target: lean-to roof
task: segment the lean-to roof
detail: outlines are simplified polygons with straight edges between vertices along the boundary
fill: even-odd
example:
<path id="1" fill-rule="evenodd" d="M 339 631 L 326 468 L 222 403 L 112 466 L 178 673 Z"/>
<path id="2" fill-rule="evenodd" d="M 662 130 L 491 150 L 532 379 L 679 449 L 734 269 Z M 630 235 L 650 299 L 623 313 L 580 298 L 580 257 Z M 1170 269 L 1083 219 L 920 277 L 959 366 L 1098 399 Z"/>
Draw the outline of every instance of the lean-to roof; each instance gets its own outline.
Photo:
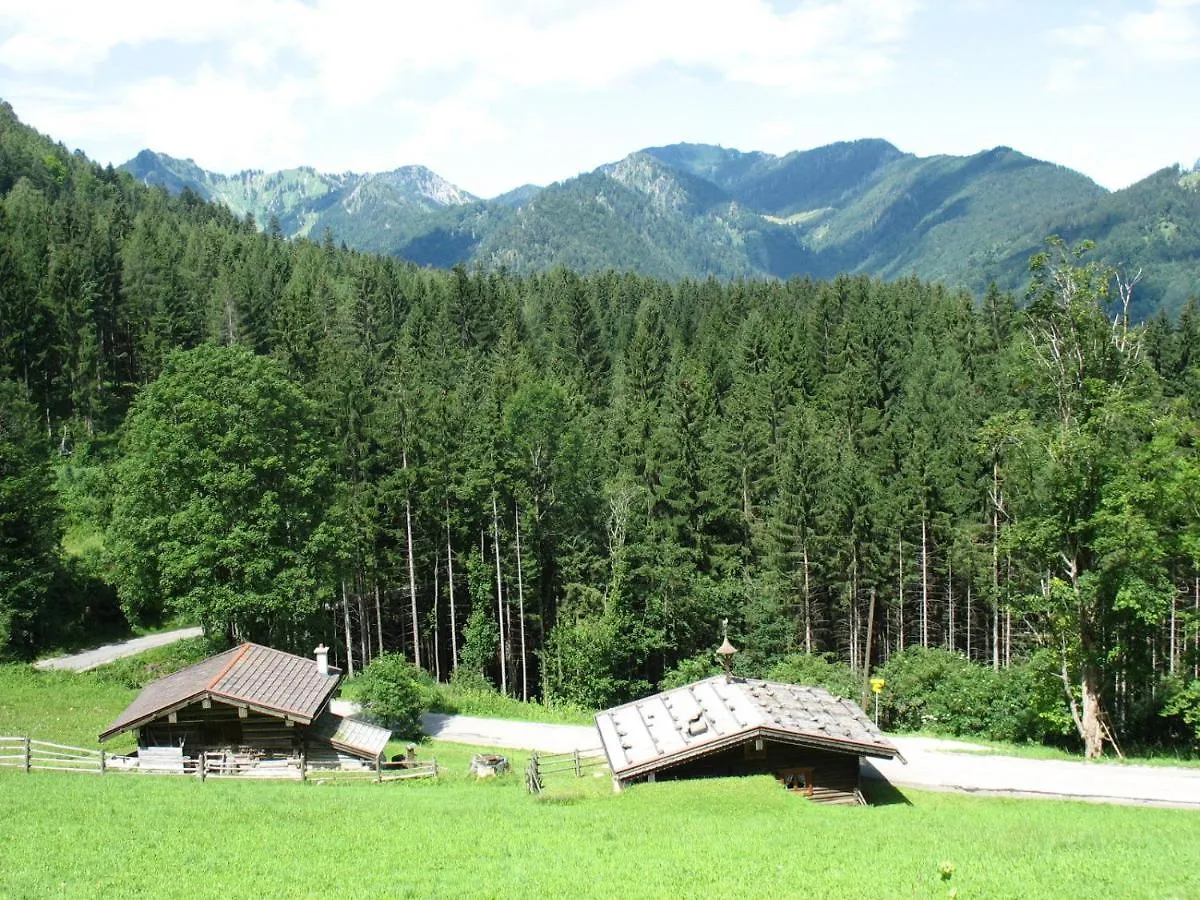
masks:
<path id="1" fill-rule="evenodd" d="M 897 750 L 854 702 L 835 696 L 821 688 L 716 676 L 602 712 L 595 719 L 614 777 L 632 778 L 757 737 L 823 749 L 882 758 L 900 757 Z"/>
<path id="2" fill-rule="evenodd" d="M 146 686 L 134 701 L 100 736 L 101 741 L 186 705 L 205 699 L 245 707 L 307 725 L 319 715 L 340 680 L 340 672 L 332 668 L 327 675 L 319 673 L 314 659 L 299 656 L 252 643 L 246 643 L 157 680 Z"/>
<path id="3" fill-rule="evenodd" d="M 328 742 L 337 749 L 353 754 L 375 759 L 382 754 L 392 734 L 391 730 L 347 717 L 342 717 L 327 711 L 319 717 L 309 733 Z"/>

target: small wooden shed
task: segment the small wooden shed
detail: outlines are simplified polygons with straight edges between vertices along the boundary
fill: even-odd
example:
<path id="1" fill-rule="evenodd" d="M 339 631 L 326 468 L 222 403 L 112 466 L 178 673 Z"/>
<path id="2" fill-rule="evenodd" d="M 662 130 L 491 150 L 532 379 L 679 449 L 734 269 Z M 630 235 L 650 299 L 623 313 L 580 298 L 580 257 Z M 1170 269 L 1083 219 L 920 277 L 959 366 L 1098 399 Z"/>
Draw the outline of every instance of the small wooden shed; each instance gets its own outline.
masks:
<path id="1" fill-rule="evenodd" d="M 327 707 L 342 678 L 339 670 L 329 667 L 325 647 L 318 647 L 315 660 L 252 643 L 246 643 L 152 682 L 99 737 L 102 742 L 122 732 L 134 731 L 141 756 L 151 758 L 163 747 L 192 760 L 212 753 L 240 754 L 258 758 L 305 759 L 309 764 L 335 766 L 378 762 L 391 735 L 389 730 L 331 713 Z"/>
<path id="2" fill-rule="evenodd" d="M 773 774 L 787 789 L 801 792 L 817 802 L 857 804 L 866 802 L 859 788 L 859 769 L 861 757 L 904 758 L 854 702 L 833 695 L 824 689 L 721 675 L 670 690 L 597 714 L 596 722 L 616 787 L 647 780 Z"/>

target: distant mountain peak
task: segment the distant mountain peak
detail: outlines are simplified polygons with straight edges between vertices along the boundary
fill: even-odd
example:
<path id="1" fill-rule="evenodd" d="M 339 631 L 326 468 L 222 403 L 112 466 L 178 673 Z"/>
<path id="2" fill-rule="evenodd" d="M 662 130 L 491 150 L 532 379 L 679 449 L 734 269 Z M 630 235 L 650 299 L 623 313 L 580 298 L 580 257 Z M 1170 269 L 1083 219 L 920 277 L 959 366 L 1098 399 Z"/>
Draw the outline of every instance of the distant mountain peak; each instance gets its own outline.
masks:
<path id="1" fill-rule="evenodd" d="M 649 198 L 656 207 L 677 212 L 698 211 L 729 200 L 728 195 L 711 182 L 670 166 L 648 151 L 637 151 L 616 162 L 602 166 L 596 170 L 630 189 Z"/>
<path id="2" fill-rule="evenodd" d="M 911 273 L 980 291 L 991 281 L 1015 289 L 1027 276 L 1027 262 L 1049 232 L 1095 233 L 1099 250 L 1107 233 L 1135 248 L 1120 222 L 1141 221 L 1160 196 L 1147 187 L 1111 194 L 1081 174 L 1001 145 L 967 155 L 915 156 L 880 138 L 863 138 L 777 155 L 695 142 L 649 147 L 543 189 L 529 184 L 484 201 L 462 190 L 423 165 L 405 165 L 386 172 L 326 174 L 307 166 L 275 172 L 248 169 L 232 177 L 204 171 L 195 163 L 145 149 L 124 167 L 140 180 L 177 192 L 188 188 L 262 224 L 276 217 L 284 234 L 299 238 L 328 232 L 358 250 L 388 253 L 424 265 L 482 264 L 528 273 L 561 264 L 580 270 L 611 268 L 667 278 L 833 276 L 842 272 L 863 272 L 886 278 Z M 1195 170 L 1170 167 L 1186 205 L 1200 194 L 1200 159 Z M 1155 235 L 1163 235 L 1163 211 L 1155 209 Z M 1172 236 L 1171 253 L 1181 254 L 1186 243 Z"/>

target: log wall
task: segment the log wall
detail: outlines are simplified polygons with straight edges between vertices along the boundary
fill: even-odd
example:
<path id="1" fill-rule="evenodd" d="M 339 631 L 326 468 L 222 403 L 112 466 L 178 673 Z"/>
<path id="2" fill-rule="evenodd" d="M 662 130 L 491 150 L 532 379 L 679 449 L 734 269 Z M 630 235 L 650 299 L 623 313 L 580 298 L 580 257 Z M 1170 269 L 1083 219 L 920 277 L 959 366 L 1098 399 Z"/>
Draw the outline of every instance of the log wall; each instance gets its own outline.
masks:
<path id="1" fill-rule="evenodd" d="M 657 781 L 684 778 L 725 777 L 761 774 L 769 774 L 781 779 L 783 771 L 795 769 L 811 769 L 811 790 L 809 794 L 814 802 L 856 804 L 861 802 L 859 791 L 859 756 L 813 749 L 767 740 L 762 741 L 763 750 L 756 750 L 755 738 L 743 744 L 659 770 L 655 775 Z"/>
<path id="2" fill-rule="evenodd" d="M 245 718 L 240 718 L 236 707 L 214 702 L 208 710 L 198 703 L 177 710 L 174 724 L 165 716 L 144 725 L 138 731 L 139 747 L 183 747 L 186 756 L 196 756 L 202 752 L 244 748 L 287 755 L 299 751 L 305 730 L 301 725 L 288 727 L 283 719 L 248 711 Z"/>

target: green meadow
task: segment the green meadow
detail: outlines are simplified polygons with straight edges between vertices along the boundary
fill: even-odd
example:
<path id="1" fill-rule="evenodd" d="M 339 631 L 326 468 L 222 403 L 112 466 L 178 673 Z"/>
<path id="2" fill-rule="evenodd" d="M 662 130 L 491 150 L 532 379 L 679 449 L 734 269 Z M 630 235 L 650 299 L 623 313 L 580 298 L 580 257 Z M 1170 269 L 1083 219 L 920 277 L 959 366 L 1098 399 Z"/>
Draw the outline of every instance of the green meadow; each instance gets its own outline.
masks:
<path id="1" fill-rule="evenodd" d="M 525 794 L 519 772 L 495 781 L 475 782 L 465 775 L 467 749 L 432 748 L 448 771 L 439 781 L 344 785 L 211 781 L 130 775 L 0 774 L 3 839 L 0 843 L 0 897 L 292 897 L 337 895 L 347 897 L 947 897 L 955 889 L 958 897 L 1200 897 L 1200 820 L 1195 812 L 1038 801 L 981 799 L 945 794 L 906 793 L 907 802 L 868 808 L 823 808 L 781 791 L 770 778 L 646 784 L 614 796 L 602 777 L 555 783 L 541 799 Z"/>
<path id="2" fill-rule="evenodd" d="M 769 777 L 651 784 L 613 794 L 607 777 L 552 775 L 541 798 L 526 794 L 521 773 L 528 755 L 510 752 L 515 771 L 503 778 L 477 782 L 465 773 L 473 748 L 432 742 L 420 748 L 422 757 L 436 756 L 444 774 L 436 781 L 338 785 L 213 781 L 157 776 L 32 773 L 0 768 L 0 897 L 613 897 L 1059 897 L 1200 898 L 1200 813 L 1049 801 L 987 799 L 910 791 L 884 796 L 885 804 L 867 808 L 820 807 L 781 791 Z M 0 731 L 86 745 L 135 692 L 96 675 L 41 674 L 20 666 L 0 668 Z"/>

